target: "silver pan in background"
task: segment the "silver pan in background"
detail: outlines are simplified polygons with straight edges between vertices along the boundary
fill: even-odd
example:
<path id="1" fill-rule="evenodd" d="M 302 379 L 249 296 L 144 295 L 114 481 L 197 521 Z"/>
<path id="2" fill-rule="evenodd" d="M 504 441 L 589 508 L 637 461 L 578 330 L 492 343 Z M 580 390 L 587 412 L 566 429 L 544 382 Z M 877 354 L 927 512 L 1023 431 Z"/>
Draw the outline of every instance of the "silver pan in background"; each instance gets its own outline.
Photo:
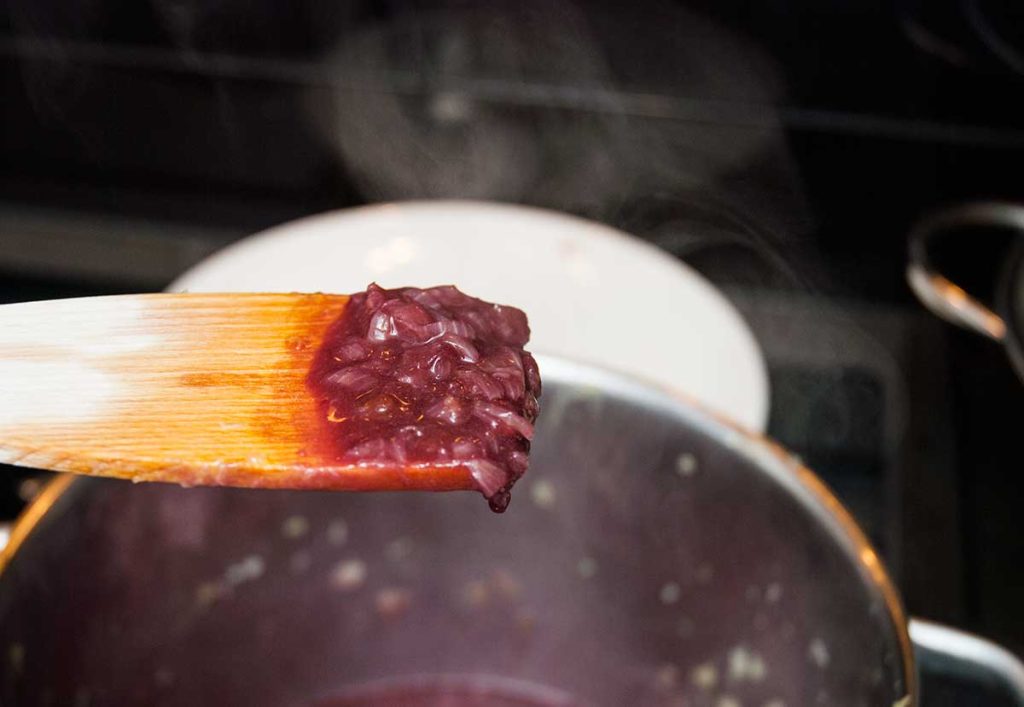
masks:
<path id="1" fill-rule="evenodd" d="M 911 233 L 909 247 L 908 281 L 917 296 L 931 311 L 950 322 L 977 332 L 1003 344 L 1019 377 L 1024 381 L 1024 238 L 1018 237 L 1004 260 L 1000 273 L 994 273 L 993 277 L 998 278 L 994 308 L 987 305 L 950 280 L 937 269 L 931 257 L 931 241 L 942 234 L 969 228 L 1013 229 L 1024 233 L 1024 207 L 1014 204 L 995 202 L 979 202 L 961 205 L 941 211 L 922 220 Z"/>

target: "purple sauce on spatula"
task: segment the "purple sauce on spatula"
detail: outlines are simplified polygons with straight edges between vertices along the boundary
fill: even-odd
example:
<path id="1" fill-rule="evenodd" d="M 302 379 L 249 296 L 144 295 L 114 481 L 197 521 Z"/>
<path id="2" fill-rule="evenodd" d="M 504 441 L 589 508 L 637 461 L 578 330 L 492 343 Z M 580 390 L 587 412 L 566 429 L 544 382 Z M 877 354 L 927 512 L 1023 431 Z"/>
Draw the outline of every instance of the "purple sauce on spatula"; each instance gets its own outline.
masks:
<path id="1" fill-rule="evenodd" d="M 462 466 L 468 469 L 493 510 L 500 512 L 508 506 L 512 484 L 525 472 L 542 385 L 535 359 L 522 348 L 530 338 L 526 315 L 516 308 L 492 304 L 466 295 L 452 286 L 385 290 L 373 284 L 365 292 L 353 295 L 341 317 L 331 325 L 316 355 L 307 380 L 330 424 L 329 436 L 332 452 L 339 462 L 412 466 Z"/>

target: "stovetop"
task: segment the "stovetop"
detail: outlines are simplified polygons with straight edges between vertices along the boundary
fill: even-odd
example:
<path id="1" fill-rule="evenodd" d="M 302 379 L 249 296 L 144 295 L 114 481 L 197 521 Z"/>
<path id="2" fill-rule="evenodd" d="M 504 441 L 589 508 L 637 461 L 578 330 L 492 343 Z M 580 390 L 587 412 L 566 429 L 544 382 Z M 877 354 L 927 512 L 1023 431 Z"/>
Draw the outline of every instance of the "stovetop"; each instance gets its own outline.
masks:
<path id="1" fill-rule="evenodd" d="M 1010 3 L 965 0 L 878 2 L 787 0 L 765 3 L 651 1 L 626 8 L 617 3 L 395 3 L 221 3 L 83 4 L 74 11 L 7 1 L 0 11 L 0 301 L 160 289 L 190 264 L 249 232 L 317 211 L 391 199 L 446 197 L 484 198 L 556 208 L 609 223 L 649 240 L 691 264 L 720 286 L 748 320 L 768 360 L 772 394 L 769 433 L 815 469 L 859 518 L 897 579 L 911 613 L 969 629 L 1024 653 L 1024 540 L 1016 520 L 1024 483 L 1016 458 L 1024 394 L 999 347 L 936 320 L 914 301 L 904 281 L 906 234 L 914 220 L 936 206 L 970 198 L 1024 198 L 1018 167 L 1024 159 L 1024 103 L 1007 98 L 1022 89 L 1021 12 Z M 31 492 L 22 472 L 5 471 L 0 513 L 12 515 Z M 976 699 L 945 685 L 952 705 Z"/>

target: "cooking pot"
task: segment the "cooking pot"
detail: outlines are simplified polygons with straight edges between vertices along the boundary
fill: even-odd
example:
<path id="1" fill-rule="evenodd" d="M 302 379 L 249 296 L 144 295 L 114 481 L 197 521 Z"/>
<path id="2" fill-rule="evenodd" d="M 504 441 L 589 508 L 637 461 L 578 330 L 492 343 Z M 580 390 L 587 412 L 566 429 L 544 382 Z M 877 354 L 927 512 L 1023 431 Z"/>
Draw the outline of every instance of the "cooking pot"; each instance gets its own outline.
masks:
<path id="1" fill-rule="evenodd" d="M 544 357 L 545 391 L 530 470 L 504 516 L 493 515 L 476 494 L 351 494 L 184 488 L 59 476 L 24 514 L 0 560 L 0 702 L 5 705 L 379 705 L 652 706 L 701 705 L 902 705 L 916 703 L 918 692 L 912 636 L 920 640 L 918 658 L 936 657 L 966 671 L 987 661 L 1021 697 L 1024 672 L 1012 657 L 989 644 L 922 623 L 911 629 L 882 563 L 846 511 L 815 476 L 778 448 L 655 388 L 602 370 Z"/>
<path id="2" fill-rule="evenodd" d="M 932 241 L 939 235 L 960 229 L 980 227 L 1005 228 L 1024 231 L 1024 208 L 1008 203 L 982 202 L 957 206 L 939 212 L 921 221 L 911 232 L 909 250 L 908 281 L 921 302 L 938 315 L 955 324 L 975 331 L 1004 344 L 1018 376 L 1024 381 L 1024 238 L 1017 238 L 1002 266 L 996 293 L 995 309 L 990 308 L 939 272 L 930 255 Z"/>

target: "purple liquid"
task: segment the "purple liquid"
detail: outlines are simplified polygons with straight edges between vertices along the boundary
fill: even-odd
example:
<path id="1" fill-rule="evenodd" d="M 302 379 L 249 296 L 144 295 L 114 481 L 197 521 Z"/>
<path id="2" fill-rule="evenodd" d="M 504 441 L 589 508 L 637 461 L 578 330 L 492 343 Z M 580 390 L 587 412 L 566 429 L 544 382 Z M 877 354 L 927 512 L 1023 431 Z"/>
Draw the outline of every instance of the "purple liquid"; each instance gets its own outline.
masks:
<path id="1" fill-rule="evenodd" d="M 541 387 L 538 364 L 523 348 L 529 338 L 527 319 L 522 311 L 469 297 L 452 286 L 387 290 L 371 284 L 366 292 L 353 295 L 342 316 L 328 329 L 306 381 L 316 396 L 327 424 L 326 436 L 336 460 L 347 463 L 466 466 L 494 511 L 501 512 L 508 506 L 512 484 L 526 471 Z"/>

